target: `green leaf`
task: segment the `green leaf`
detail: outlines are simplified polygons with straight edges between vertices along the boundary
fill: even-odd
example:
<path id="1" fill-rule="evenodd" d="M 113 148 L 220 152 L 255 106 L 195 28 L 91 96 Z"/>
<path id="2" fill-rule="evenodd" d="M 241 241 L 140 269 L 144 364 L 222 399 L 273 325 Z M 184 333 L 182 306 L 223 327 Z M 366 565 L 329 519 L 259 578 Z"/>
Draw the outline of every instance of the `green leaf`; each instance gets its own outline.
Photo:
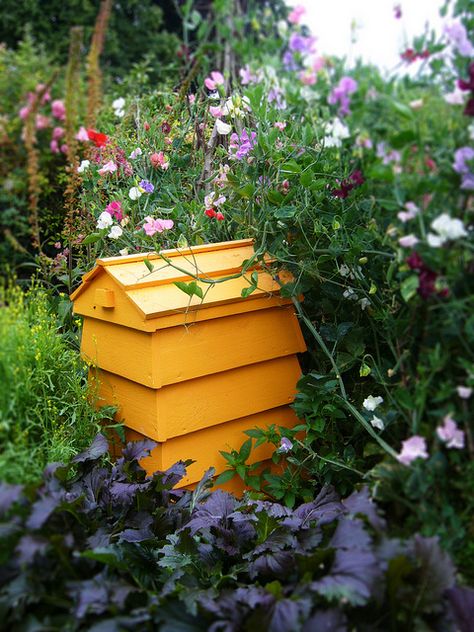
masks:
<path id="1" fill-rule="evenodd" d="M 390 145 L 395 149 L 401 149 L 407 145 L 412 144 L 416 139 L 416 134 L 411 130 L 405 130 L 395 135 L 390 138 Z"/>
<path id="2" fill-rule="evenodd" d="M 293 218 L 297 211 L 296 207 L 289 206 L 285 206 L 274 210 L 273 214 L 275 218 L 280 219 L 288 219 Z"/>
<path id="3" fill-rule="evenodd" d="M 291 160 L 286 163 L 283 164 L 280 169 L 281 172 L 284 173 L 296 174 L 301 173 L 301 168 L 299 164 L 294 160 Z"/>
<path id="4" fill-rule="evenodd" d="M 241 293 L 241 297 L 244 298 L 246 298 L 252 294 L 257 288 L 255 285 L 251 285 L 247 287 L 242 289 Z"/>
<path id="5" fill-rule="evenodd" d="M 245 462 L 248 458 L 249 458 L 252 446 L 252 439 L 250 438 L 244 442 L 241 447 L 239 453 L 240 458 Z"/>
<path id="6" fill-rule="evenodd" d="M 401 283 L 400 290 L 402 297 L 405 301 L 405 302 L 409 302 L 415 295 L 419 286 L 419 279 L 418 275 L 414 274 L 407 278 Z"/>
<path id="7" fill-rule="evenodd" d="M 195 295 L 202 300 L 204 296 L 202 289 L 198 286 L 196 280 L 188 283 L 178 281 L 174 283 L 174 285 L 191 297 Z"/>
<path id="8" fill-rule="evenodd" d="M 313 183 L 314 177 L 312 172 L 310 171 L 306 171 L 301 174 L 300 179 L 300 184 L 305 187 L 310 187 Z"/>
<path id="9" fill-rule="evenodd" d="M 233 479 L 236 473 L 234 470 L 226 470 L 220 474 L 214 481 L 214 485 L 220 485 L 225 483 Z"/>
<path id="10" fill-rule="evenodd" d="M 144 263 L 147 268 L 150 272 L 153 272 L 154 268 L 153 264 L 150 262 L 148 258 L 145 258 L 144 261 Z"/>
<path id="11" fill-rule="evenodd" d="M 82 245 L 86 245 L 91 244 L 96 242 L 103 237 L 103 233 L 93 233 L 89 235 L 81 242 Z"/>

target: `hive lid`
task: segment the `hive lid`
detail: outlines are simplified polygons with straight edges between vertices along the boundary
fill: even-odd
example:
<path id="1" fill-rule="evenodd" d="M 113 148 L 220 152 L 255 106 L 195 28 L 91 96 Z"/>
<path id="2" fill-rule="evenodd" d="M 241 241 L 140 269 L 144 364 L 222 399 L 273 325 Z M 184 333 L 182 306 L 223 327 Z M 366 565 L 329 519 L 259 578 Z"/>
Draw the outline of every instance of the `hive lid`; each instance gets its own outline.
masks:
<path id="1" fill-rule="evenodd" d="M 241 293 L 244 288 L 249 287 L 251 271 L 260 268 L 260 263 L 255 257 L 253 240 L 238 240 L 163 251 L 159 253 L 145 253 L 120 257 L 98 259 L 94 268 L 84 276 L 82 284 L 71 296 L 77 313 L 84 313 L 81 309 L 85 298 L 89 302 L 93 302 L 95 297 L 79 297 L 94 284 L 95 289 L 102 286 L 123 293 L 136 309 L 142 319 L 149 320 L 170 314 L 220 305 L 245 300 L 254 300 L 266 295 L 279 293 L 279 284 L 267 271 L 259 270 L 257 289 L 246 299 L 242 299 Z M 189 282 L 196 279 L 204 294 L 204 300 L 195 295 L 190 297 L 175 285 L 176 282 Z M 248 264 L 248 271 L 243 278 L 241 273 L 244 262 Z M 154 267 L 151 273 L 146 265 L 145 259 Z M 114 309 L 112 300 L 111 305 L 103 306 Z M 216 285 L 209 282 L 216 279 Z"/>

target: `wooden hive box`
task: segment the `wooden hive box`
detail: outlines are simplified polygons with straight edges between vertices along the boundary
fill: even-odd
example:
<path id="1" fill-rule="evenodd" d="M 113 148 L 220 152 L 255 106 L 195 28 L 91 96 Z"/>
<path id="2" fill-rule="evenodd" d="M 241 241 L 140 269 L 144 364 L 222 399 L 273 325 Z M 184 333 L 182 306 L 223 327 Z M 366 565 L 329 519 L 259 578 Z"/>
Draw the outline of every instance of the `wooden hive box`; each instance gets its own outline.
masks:
<path id="1" fill-rule="evenodd" d="M 181 485 L 197 482 L 208 467 L 214 466 L 218 474 L 227 466 L 219 451 L 239 448 L 246 438 L 244 431 L 255 426 L 264 427 L 271 424 L 292 427 L 297 420 L 288 405 L 293 401 L 300 369 L 296 354 L 307 349 L 291 301 L 280 296 L 278 282 L 256 262 L 242 277 L 242 265 L 254 257 L 253 241 L 241 240 L 145 254 L 99 259 L 93 270 L 84 276 L 81 286 L 71 295 L 75 313 L 84 317 L 81 351 L 84 358 L 96 366 L 100 403 L 118 405 L 118 419 L 123 419 L 130 439 L 148 437 L 158 442 L 158 446 L 144 462 L 147 471 L 164 470 L 178 460 L 195 459 Z M 205 299 L 186 295 L 175 282 L 191 282 L 197 278 Z M 250 285 L 249 278 L 253 269 L 258 271 L 258 288 L 246 298 L 242 298 L 242 290 Z M 272 452 L 268 446 L 261 446 L 251 455 L 254 461 L 270 458 Z M 144 262 L 145 258 L 154 266 L 151 273 Z"/>

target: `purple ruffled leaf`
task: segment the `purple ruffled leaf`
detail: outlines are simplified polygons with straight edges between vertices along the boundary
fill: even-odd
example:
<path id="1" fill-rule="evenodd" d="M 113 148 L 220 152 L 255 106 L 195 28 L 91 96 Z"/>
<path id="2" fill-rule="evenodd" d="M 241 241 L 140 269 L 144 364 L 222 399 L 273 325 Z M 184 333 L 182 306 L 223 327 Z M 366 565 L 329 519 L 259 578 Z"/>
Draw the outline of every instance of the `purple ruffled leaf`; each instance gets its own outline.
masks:
<path id="1" fill-rule="evenodd" d="M 119 542 L 125 541 L 126 542 L 141 542 L 153 538 L 154 534 L 148 526 L 146 526 L 140 529 L 131 529 L 133 528 L 125 529 L 119 533 Z"/>
<path id="2" fill-rule="evenodd" d="M 370 549 L 372 542 L 371 538 L 364 528 L 364 523 L 358 519 L 341 519 L 338 523 L 336 530 L 330 542 L 330 546 L 337 549 L 359 549 L 366 550 Z"/>
<path id="3" fill-rule="evenodd" d="M 132 441 L 128 443 L 122 451 L 122 455 L 126 461 L 138 461 L 149 455 L 152 450 L 157 447 L 158 444 L 150 439 L 146 439 L 138 441 Z"/>
<path id="4" fill-rule="evenodd" d="M 341 611 L 334 609 L 322 611 L 318 612 L 305 622 L 302 632 L 347 632 L 348 629 L 346 616 Z"/>
<path id="5" fill-rule="evenodd" d="M 294 525 L 300 519 L 299 527 L 307 529 L 314 520 L 319 526 L 331 523 L 343 513 L 344 508 L 338 496 L 333 488 L 329 486 L 325 486 L 318 495 L 314 501 L 302 505 L 294 511 Z M 283 521 L 282 525 L 293 526 L 292 518 Z"/>
<path id="6" fill-rule="evenodd" d="M 0 515 L 3 515 L 7 513 L 13 505 L 21 499 L 23 490 L 23 485 L 13 485 L 2 482 L 0 482 Z"/>
<path id="7" fill-rule="evenodd" d="M 20 565 L 29 564 L 33 561 L 37 554 L 43 554 L 48 545 L 48 541 L 41 537 L 29 535 L 25 535 L 20 540 L 15 549 L 18 555 L 18 562 Z"/>
<path id="8" fill-rule="evenodd" d="M 249 564 L 248 569 L 249 576 L 253 579 L 258 576 L 274 576 L 282 578 L 289 575 L 293 571 L 295 570 L 295 559 L 292 551 L 278 551 L 274 553 L 262 555 Z"/>
<path id="9" fill-rule="evenodd" d="M 94 439 L 90 447 L 84 451 L 74 457 L 72 460 L 73 463 L 86 462 L 84 461 L 96 460 L 108 452 L 108 444 L 107 440 L 103 435 L 99 433 Z"/>
<path id="10" fill-rule="evenodd" d="M 459 632 L 473 632 L 474 628 L 474 588 L 456 586 L 449 589 L 446 593 L 452 614 L 459 629 Z"/>
<path id="11" fill-rule="evenodd" d="M 49 495 L 38 499 L 32 506 L 32 510 L 25 526 L 29 529 L 36 530 L 41 528 L 60 503 L 61 501 L 61 495 Z"/>
<path id="12" fill-rule="evenodd" d="M 384 530 L 386 526 L 385 520 L 378 515 L 377 508 L 370 495 L 368 487 L 364 486 L 360 491 L 355 491 L 346 499 L 342 501 L 345 508 L 353 515 L 361 514 L 366 517 L 373 528 L 379 531 Z"/>
<path id="13" fill-rule="evenodd" d="M 299 629 L 299 622 L 301 614 L 301 603 L 288 599 L 283 599 L 276 602 L 274 606 L 268 629 L 269 632 L 286 632 Z"/>
<path id="14" fill-rule="evenodd" d="M 441 549 L 438 538 L 436 537 L 427 538 L 417 534 L 413 538 L 413 554 L 418 564 L 418 573 L 420 576 L 420 585 L 423 586 L 423 590 L 418 596 L 418 600 L 420 608 L 435 611 L 439 610 L 443 596 L 446 590 L 454 586 L 455 578 L 455 568 L 448 554 Z"/>
<path id="15" fill-rule="evenodd" d="M 192 536 L 200 529 L 215 527 L 221 525 L 228 519 L 229 515 L 233 512 L 237 504 L 236 498 L 221 490 L 216 490 L 208 499 L 194 510 L 191 520 L 186 524 L 184 528 L 189 529 Z"/>

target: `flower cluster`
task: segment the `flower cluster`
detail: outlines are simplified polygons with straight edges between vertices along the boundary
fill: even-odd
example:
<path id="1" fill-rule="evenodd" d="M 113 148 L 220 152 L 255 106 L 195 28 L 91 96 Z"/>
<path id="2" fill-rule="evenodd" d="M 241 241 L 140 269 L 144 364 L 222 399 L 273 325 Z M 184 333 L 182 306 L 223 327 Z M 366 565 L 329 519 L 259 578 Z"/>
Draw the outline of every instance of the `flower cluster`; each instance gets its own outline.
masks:
<path id="1" fill-rule="evenodd" d="M 240 135 L 233 133 L 230 137 L 229 152 L 229 156 L 234 159 L 241 160 L 246 157 L 255 146 L 256 132 L 252 131 L 249 134 L 245 128 Z"/>
<path id="2" fill-rule="evenodd" d="M 344 117 L 350 114 L 349 104 L 350 106 L 350 95 L 354 93 L 357 90 L 358 84 L 356 80 L 349 76 L 345 76 L 340 79 L 338 84 L 333 88 L 328 98 L 328 103 L 331 105 L 335 105 L 339 104 L 339 108 L 338 112 L 339 116 Z"/>
<path id="3" fill-rule="evenodd" d="M 365 181 L 365 180 L 360 170 L 356 170 L 347 178 L 343 180 L 339 183 L 339 188 L 334 189 L 333 188 L 331 192 L 333 196 L 343 199 L 347 198 L 349 194 L 353 189 L 358 187 L 362 185 Z"/>

